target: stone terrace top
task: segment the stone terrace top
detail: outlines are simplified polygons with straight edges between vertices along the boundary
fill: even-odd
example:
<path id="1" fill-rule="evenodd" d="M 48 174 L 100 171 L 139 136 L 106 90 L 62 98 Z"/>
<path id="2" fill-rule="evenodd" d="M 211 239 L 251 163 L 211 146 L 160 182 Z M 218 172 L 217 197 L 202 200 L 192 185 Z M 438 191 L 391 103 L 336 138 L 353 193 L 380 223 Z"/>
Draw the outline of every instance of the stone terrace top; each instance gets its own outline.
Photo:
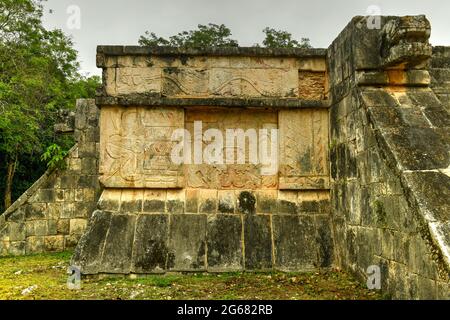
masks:
<path id="1" fill-rule="evenodd" d="M 101 45 L 97 47 L 97 53 L 109 56 L 138 55 L 173 56 L 244 56 L 267 57 L 287 57 L 300 58 L 304 57 L 315 58 L 313 57 L 322 58 L 326 57 L 326 49 L 318 48 L 272 48 L 250 47 L 219 47 L 197 48 L 187 48 L 164 46 L 149 47 L 143 46 L 117 46 Z"/>

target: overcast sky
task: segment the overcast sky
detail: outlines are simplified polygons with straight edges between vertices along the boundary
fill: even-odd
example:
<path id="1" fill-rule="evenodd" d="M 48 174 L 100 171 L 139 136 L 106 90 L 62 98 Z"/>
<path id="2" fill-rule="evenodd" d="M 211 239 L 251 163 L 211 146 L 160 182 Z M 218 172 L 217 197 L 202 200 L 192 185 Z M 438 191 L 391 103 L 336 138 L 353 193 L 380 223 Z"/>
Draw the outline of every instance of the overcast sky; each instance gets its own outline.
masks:
<path id="1" fill-rule="evenodd" d="M 45 5 L 46 12 L 44 17 L 45 25 L 50 28 L 59 28 L 72 36 L 78 51 L 83 73 L 98 74 L 102 73 L 95 65 L 96 45 L 136 45 L 140 35 L 149 30 L 161 36 L 168 37 L 181 31 L 195 29 L 197 25 L 211 23 L 224 24 L 232 30 L 232 37 L 238 40 L 241 46 L 250 46 L 263 40 L 262 29 L 267 26 L 288 31 L 297 39 L 304 37 L 310 38 L 313 47 L 326 48 L 351 19 L 354 15 L 366 15 L 369 6 L 377 5 L 383 15 L 396 15 L 425 14 L 431 22 L 432 28 L 431 41 L 433 45 L 450 45 L 450 0 L 344 0 L 338 1 L 320 0 L 159 0 L 48 0 Z M 80 27 L 78 30 L 75 15 L 78 7 L 80 14 Z"/>

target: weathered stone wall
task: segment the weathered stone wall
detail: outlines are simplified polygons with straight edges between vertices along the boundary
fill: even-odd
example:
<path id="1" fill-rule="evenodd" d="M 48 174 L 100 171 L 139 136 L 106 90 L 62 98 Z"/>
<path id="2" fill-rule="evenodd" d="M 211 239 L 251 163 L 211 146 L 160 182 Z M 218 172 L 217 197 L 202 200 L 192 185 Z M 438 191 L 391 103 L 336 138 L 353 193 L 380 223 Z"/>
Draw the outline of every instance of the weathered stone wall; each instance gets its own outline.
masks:
<path id="1" fill-rule="evenodd" d="M 441 102 L 446 108 L 450 113 L 450 47 L 445 47 L 442 46 L 438 47 L 433 47 L 433 55 L 431 61 L 431 67 L 430 71 L 431 79 L 431 87 L 434 92 Z"/>
<path id="2" fill-rule="evenodd" d="M 263 97 L 294 98 L 301 96 L 305 98 L 314 100 L 323 98 L 325 63 L 323 50 L 319 49 L 302 50 L 298 49 L 231 48 L 206 48 L 206 50 L 182 49 L 166 47 L 152 48 L 139 47 L 101 46 L 98 48 L 97 65 L 103 69 L 103 97 L 118 97 L 132 94 L 136 95 L 142 94 L 160 97 L 209 98 L 213 97 L 240 98 L 259 98 Z M 307 78 L 316 84 L 315 93 L 302 92 L 302 87 L 298 84 L 303 83 L 303 78 Z"/>
<path id="3" fill-rule="evenodd" d="M 367 30 L 365 17 L 355 17 L 328 49 L 328 58 L 332 104 L 330 113 L 331 143 L 332 209 L 337 264 L 351 270 L 365 281 L 367 268 L 373 264 L 381 267 L 382 290 L 394 298 L 450 298 L 449 281 L 449 202 L 450 179 L 448 175 L 450 142 L 449 132 L 450 116 L 430 88 L 430 77 L 426 68 L 432 50 L 428 43 L 429 25 L 425 17 L 383 17 L 383 30 Z"/>
<path id="4" fill-rule="evenodd" d="M 194 51 L 169 48 L 99 47 L 98 63 L 104 70 L 103 95 L 96 100 L 101 107 L 100 179 L 105 188 L 88 230 L 77 247 L 73 261 L 85 274 L 108 273 L 153 273 L 172 271 L 304 270 L 331 266 L 334 257 L 330 223 L 328 147 L 328 112 L 325 97 L 325 69 L 324 50 L 274 50 L 246 48 Z M 261 164 L 251 163 L 252 152 L 244 152 L 245 163 L 196 163 L 190 155 L 188 163 L 177 165 L 169 158 L 174 145 L 171 134 L 179 128 L 186 129 L 190 136 L 204 135 L 208 129 L 215 129 L 225 135 L 227 129 L 255 130 L 266 129 L 279 129 L 279 143 L 274 144 L 279 154 L 279 165 L 272 174 L 261 174 Z M 239 148 L 224 146 L 224 154 L 243 152 Z M 195 131 L 195 122 L 202 122 L 200 132 Z"/>
<path id="5" fill-rule="evenodd" d="M 236 190 L 219 191 L 213 190 L 150 190 L 113 190 L 107 189 L 102 196 L 87 233 L 81 240 L 74 257 L 75 263 L 82 265 L 84 274 L 107 273 L 156 273 L 170 271 L 201 271 L 218 272 L 250 270 L 310 270 L 329 267 L 333 261 L 333 245 L 329 220 L 329 191 L 318 192 L 314 191 L 301 193 L 279 191 L 281 197 L 285 197 L 290 200 L 276 200 L 277 192 L 270 193 L 273 200 L 267 199 L 268 193 Z"/>
<path id="6" fill-rule="evenodd" d="M 75 114 L 66 115 L 66 121 L 57 126 L 56 130 L 62 132 L 74 132 L 77 143 L 70 151 L 65 160 L 66 168 L 47 172 L 30 188 L 5 212 L 0 217 L 0 255 L 19 255 L 43 252 L 61 251 L 75 247 L 79 239 L 84 232 L 89 218 L 95 208 L 100 192 L 100 187 L 98 181 L 98 155 L 99 133 L 98 122 L 99 112 L 93 100 L 78 100 Z"/>

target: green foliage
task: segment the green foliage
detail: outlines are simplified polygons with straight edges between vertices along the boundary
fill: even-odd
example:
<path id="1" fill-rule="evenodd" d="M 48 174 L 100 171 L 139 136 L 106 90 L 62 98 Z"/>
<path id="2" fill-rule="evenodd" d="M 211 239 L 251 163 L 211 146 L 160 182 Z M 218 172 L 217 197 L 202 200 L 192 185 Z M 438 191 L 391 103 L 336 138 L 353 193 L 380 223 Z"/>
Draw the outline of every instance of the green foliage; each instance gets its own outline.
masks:
<path id="1" fill-rule="evenodd" d="M 144 46 L 148 46 L 152 47 L 159 46 L 169 46 L 171 45 L 170 41 L 162 37 L 159 37 L 153 32 L 146 31 L 144 35 L 140 36 L 140 38 L 138 41 L 139 45 Z"/>
<path id="2" fill-rule="evenodd" d="M 277 30 L 272 28 L 266 27 L 263 31 L 265 35 L 263 42 L 264 47 L 273 48 L 311 48 L 310 41 L 308 38 L 302 38 L 300 42 L 292 38 L 292 34 L 286 31 Z"/>
<path id="3" fill-rule="evenodd" d="M 157 35 L 153 32 L 146 31 L 137 42 L 142 46 L 168 46 L 188 48 L 223 47 L 238 47 L 238 42 L 230 38 L 232 31 L 223 24 L 219 25 L 210 23 L 207 25 L 198 25 L 198 30 L 184 31 L 177 34 L 166 39 Z M 299 41 L 292 39 L 291 33 L 267 27 L 263 30 L 265 37 L 262 46 L 270 48 L 311 48 L 310 41 L 308 38 L 303 38 Z M 261 47 L 257 43 L 255 47 Z"/>
<path id="4" fill-rule="evenodd" d="M 53 129 L 59 109 L 73 109 L 77 98 L 93 98 L 100 81 L 99 77 L 83 77 L 78 72 L 77 52 L 73 47 L 73 41 L 60 30 L 46 30 L 42 24 L 42 0 L 0 0 L 0 178 L 0 196 L 6 187 L 4 181 L 6 165 L 17 159 L 17 179 L 14 179 L 13 196 L 16 197 L 34 182 L 35 176 L 43 173 L 47 167 L 38 160 L 48 145 L 56 144 L 68 149 L 73 143 L 73 139 L 55 135 Z M 29 166 L 26 171 L 33 172 L 33 175 L 23 173 L 25 163 Z M 0 206 L 0 213 L 5 209 Z"/>
<path id="5" fill-rule="evenodd" d="M 152 32 L 146 31 L 144 35 L 140 37 L 139 44 L 143 46 L 169 46 L 189 48 L 216 47 L 238 47 L 238 42 L 230 38 L 231 32 L 229 28 L 222 24 L 220 25 L 210 23 L 207 25 L 198 24 L 198 30 L 183 31 L 167 39 L 158 36 Z"/>
<path id="6" fill-rule="evenodd" d="M 41 160 L 46 162 L 49 169 L 64 169 L 66 165 L 65 161 L 64 160 L 68 153 L 68 151 L 62 149 L 59 145 L 55 144 L 51 144 L 41 156 Z"/>

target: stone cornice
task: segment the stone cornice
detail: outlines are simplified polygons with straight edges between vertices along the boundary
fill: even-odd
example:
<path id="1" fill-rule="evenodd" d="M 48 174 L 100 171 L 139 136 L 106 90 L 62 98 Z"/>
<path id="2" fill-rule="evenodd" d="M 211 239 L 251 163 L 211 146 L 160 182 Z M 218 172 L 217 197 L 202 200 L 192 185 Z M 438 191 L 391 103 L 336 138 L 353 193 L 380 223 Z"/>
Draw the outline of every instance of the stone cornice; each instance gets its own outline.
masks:
<path id="1" fill-rule="evenodd" d="M 155 97 L 150 95 L 136 94 L 131 95 L 127 95 L 115 97 L 107 96 L 98 96 L 96 99 L 96 104 L 101 107 L 103 105 L 143 106 L 168 106 L 191 107 L 203 106 L 214 107 L 220 107 L 241 108 L 245 107 L 252 108 L 329 108 L 329 100 L 306 100 L 290 98 L 177 98 Z"/>

